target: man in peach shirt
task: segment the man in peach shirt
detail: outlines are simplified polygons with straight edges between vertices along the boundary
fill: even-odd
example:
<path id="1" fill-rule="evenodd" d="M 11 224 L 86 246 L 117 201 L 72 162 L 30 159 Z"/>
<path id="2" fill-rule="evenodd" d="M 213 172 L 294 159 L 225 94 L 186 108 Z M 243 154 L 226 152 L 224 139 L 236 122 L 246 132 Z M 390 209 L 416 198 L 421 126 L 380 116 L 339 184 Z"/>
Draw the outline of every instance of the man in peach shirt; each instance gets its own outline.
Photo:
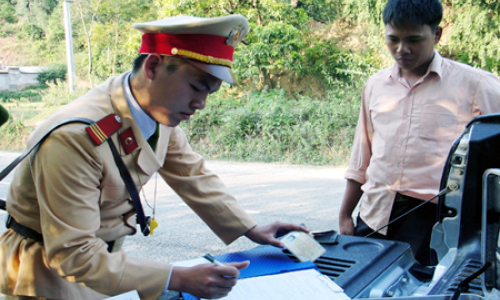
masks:
<path id="1" fill-rule="evenodd" d="M 389 0 L 383 12 L 386 44 L 395 61 L 394 65 L 371 76 L 363 89 L 361 109 L 351 155 L 349 167 L 346 173 L 347 185 L 339 216 L 340 234 L 363 236 L 401 241 L 409 243 L 417 260 L 423 265 L 432 265 L 436 263 L 430 251 L 430 237 L 433 225 L 437 222 L 437 204 L 429 203 L 385 228 L 388 223 L 438 193 L 441 175 L 450 147 L 473 117 L 483 114 L 500 112 L 500 81 L 493 74 L 441 57 L 434 47 L 441 39 L 442 29 L 439 25 L 442 18 L 442 4 L 437 0 L 414 1 L 406 0 Z M 359 213 L 355 227 L 352 215 L 354 210 L 360 202 Z"/>

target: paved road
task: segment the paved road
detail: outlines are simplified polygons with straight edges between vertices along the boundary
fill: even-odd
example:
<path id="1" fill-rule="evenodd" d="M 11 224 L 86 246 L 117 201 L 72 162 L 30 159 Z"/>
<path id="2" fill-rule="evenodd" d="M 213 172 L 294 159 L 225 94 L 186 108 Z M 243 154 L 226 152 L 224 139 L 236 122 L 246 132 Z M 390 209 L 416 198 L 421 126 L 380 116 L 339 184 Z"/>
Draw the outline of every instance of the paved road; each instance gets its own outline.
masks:
<path id="1" fill-rule="evenodd" d="M 300 224 L 304 223 L 310 230 L 331 229 L 338 230 L 338 213 L 345 186 L 343 177 L 344 169 L 340 168 L 290 166 L 271 164 L 226 162 L 208 161 L 208 166 L 221 177 L 242 206 L 250 213 L 259 224 L 265 224 L 278 220 Z M 179 261 L 197 257 L 205 253 L 218 254 L 249 249 L 257 246 L 243 236 L 228 247 L 214 235 L 208 228 L 159 177 L 157 193 L 157 217 L 159 225 L 152 236 L 144 237 L 139 234 L 125 239 L 124 250 L 131 256 L 166 262 Z M 16 157 L 19 153 L 0 152 L 0 169 L 5 166 Z M 154 197 L 154 179 L 145 186 L 146 197 L 151 204 Z M 0 197 L 4 199 L 12 174 L 0 183 Z M 0 233 L 5 229 L 3 222 L 0 222 Z M 6 219 L 3 210 L 0 214 L 0 220 Z M 144 205 L 146 214 L 150 214 L 151 210 Z"/>

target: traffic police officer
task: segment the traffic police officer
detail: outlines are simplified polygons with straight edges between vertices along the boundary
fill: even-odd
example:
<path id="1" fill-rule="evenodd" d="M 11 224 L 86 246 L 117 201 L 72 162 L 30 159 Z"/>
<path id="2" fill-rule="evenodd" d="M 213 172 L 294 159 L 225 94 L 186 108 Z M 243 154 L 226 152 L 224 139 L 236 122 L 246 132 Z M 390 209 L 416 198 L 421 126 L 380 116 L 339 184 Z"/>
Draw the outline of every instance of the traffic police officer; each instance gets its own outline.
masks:
<path id="1" fill-rule="evenodd" d="M 262 226 L 257 224 L 238 204 L 218 177 L 206 168 L 202 157 L 191 149 L 184 133 L 177 125 L 205 107 L 207 96 L 220 88 L 222 81 L 236 83 L 231 71 L 234 48 L 245 36 L 249 29 L 247 19 L 239 14 L 215 18 L 177 17 L 133 25 L 143 33 L 139 59 L 135 61 L 133 71 L 110 79 L 64 107 L 46 120 L 32 133 L 28 141 L 28 148 L 34 144 L 56 124 L 75 117 L 93 120 L 92 125 L 77 122 L 64 125 L 52 131 L 35 152 L 21 162 L 15 172 L 7 198 L 10 228 L 0 238 L 0 292 L 20 298 L 33 297 L 49 299 L 101 299 L 136 289 L 142 299 L 156 299 L 168 290 L 185 291 L 202 298 L 217 298 L 227 295 L 235 283 L 240 269 L 246 267 L 248 262 L 218 266 L 207 264 L 186 268 L 128 257 L 120 248 L 120 242 L 124 236 L 136 233 L 136 212 L 141 222 L 141 231 L 147 236 L 149 229 L 140 213 L 141 207 L 135 206 L 108 144 L 114 143 L 135 185 L 139 190 L 156 171 L 183 200 L 227 245 L 243 235 L 260 244 L 283 245 L 276 239 L 277 231 L 306 230 L 300 226 L 278 222 Z"/>

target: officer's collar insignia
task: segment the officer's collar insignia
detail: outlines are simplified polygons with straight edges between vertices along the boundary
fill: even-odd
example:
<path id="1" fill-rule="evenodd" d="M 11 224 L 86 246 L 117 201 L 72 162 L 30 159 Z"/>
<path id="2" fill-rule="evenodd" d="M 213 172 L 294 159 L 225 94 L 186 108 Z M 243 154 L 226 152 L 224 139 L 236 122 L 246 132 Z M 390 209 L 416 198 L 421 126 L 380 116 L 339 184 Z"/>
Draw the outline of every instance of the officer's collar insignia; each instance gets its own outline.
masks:
<path id="1" fill-rule="evenodd" d="M 226 44 L 230 46 L 235 47 L 239 44 L 241 34 L 242 26 L 237 26 L 233 28 L 232 28 L 226 40 Z"/>
<path id="2" fill-rule="evenodd" d="M 86 130 L 89 135 L 96 145 L 100 145 L 119 129 L 121 128 L 122 124 L 120 117 L 114 114 L 110 114 L 96 122 L 87 127 Z"/>
<path id="3" fill-rule="evenodd" d="M 127 155 L 137 148 L 138 148 L 138 144 L 135 137 L 133 133 L 132 127 L 130 127 L 118 135 L 120 136 L 121 143 Z"/>

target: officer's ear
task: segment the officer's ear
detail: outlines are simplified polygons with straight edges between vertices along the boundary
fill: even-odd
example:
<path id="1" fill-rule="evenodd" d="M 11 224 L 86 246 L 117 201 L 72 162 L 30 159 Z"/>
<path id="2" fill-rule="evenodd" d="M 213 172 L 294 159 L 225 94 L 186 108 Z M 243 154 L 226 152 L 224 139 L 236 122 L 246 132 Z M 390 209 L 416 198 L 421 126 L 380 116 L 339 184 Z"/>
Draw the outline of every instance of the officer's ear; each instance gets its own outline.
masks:
<path id="1" fill-rule="evenodd" d="M 144 63 L 143 67 L 147 78 L 151 80 L 155 78 L 158 71 L 158 67 L 161 65 L 162 59 L 161 55 L 154 53 L 148 55 L 144 62 Z"/>

